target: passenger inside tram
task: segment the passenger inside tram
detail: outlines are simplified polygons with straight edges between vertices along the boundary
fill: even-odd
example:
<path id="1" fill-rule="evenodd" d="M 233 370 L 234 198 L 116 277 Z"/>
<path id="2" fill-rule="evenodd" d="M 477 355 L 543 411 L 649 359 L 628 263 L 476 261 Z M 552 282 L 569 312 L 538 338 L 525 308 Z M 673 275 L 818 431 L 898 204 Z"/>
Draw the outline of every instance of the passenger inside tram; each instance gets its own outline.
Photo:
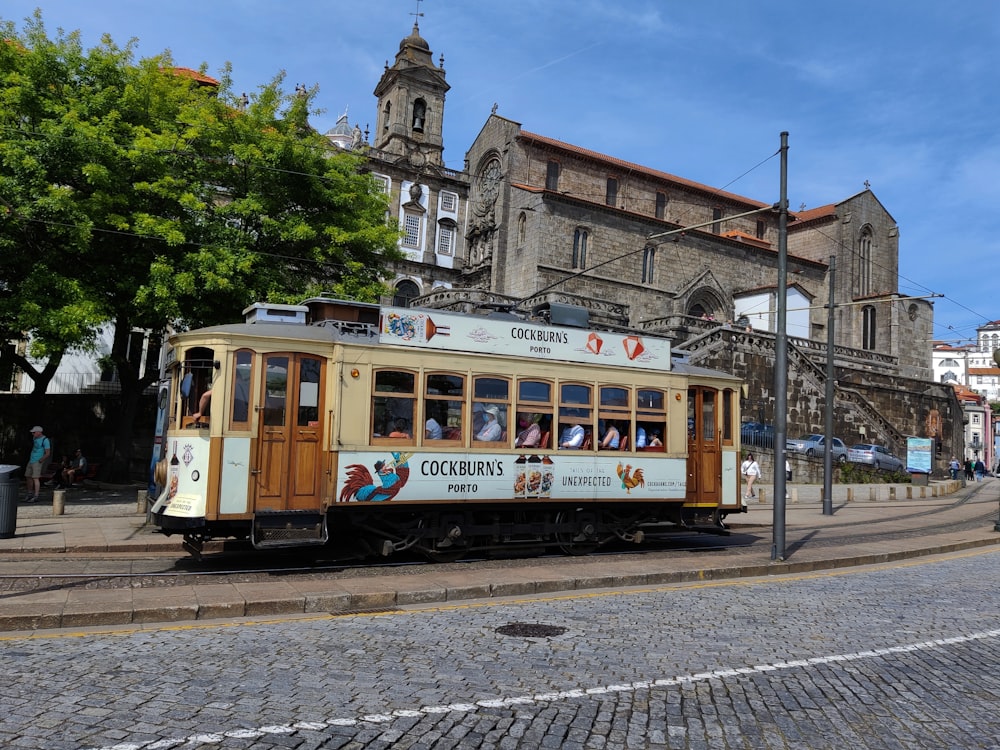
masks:
<path id="1" fill-rule="evenodd" d="M 394 423 L 394 430 L 389 433 L 388 437 L 393 438 L 404 438 L 408 439 L 412 437 L 408 429 L 408 420 L 401 418 L 397 418 Z"/>
<path id="2" fill-rule="evenodd" d="M 565 427 L 560 438 L 559 449 L 566 449 L 577 450 L 582 447 L 585 436 L 585 430 L 583 426 L 579 424 L 573 424 Z"/>
<path id="3" fill-rule="evenodd" d="M 621 437 L 617 426 L 614 421 L 609 421 L 599 444 L 599 448 L 603 450 L 619 450 L 620 442 Z"/>

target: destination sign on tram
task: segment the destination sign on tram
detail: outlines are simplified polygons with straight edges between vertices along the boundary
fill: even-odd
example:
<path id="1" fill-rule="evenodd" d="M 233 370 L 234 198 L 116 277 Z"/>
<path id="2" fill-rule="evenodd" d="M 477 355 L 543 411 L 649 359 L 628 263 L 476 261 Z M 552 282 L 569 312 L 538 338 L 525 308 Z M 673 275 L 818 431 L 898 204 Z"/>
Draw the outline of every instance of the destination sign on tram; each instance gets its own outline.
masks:
<path id="1" fill-rule="evenodd" d="M 664 371 L 670 370 L 670 341 L 662 339 L 592 330 L 540 325 L 516 320 L 503 320 L 410 308 L 384 307 L 380 323 L 380 343 L 444 350 L 493 354 Z"/>

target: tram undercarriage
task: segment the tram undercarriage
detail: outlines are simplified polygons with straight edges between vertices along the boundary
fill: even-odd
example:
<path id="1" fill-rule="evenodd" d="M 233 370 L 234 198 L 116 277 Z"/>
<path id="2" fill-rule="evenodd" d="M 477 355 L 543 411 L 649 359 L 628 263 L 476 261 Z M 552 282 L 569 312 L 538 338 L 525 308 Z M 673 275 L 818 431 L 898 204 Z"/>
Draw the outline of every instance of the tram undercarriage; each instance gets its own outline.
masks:
<path id="1" fill-rule="evenodd" d="M 650 536 L 682 531 L 729 535 L 718 508 L 692 508 L 670 503 L 654 505 L 556 505 L 513 508 L 506 506 L 481 506 L 461 509 L 411 508 L 388 509 L 383 505 L 332 511 L 325 519 L 321 514 L 295 514 L 295 522 L 309 533 L 289 533 L 290 521 L 282 534 L 281 513 L 264 514 L 251 522 L 217 522 L 194 528 L 163 530 L 167 533 L 184 533 L 184 549 L 200 559 L 208 542 L 227 539 L 250 540 L 256 548 L 282 547 L 289 548 L 325 545 L 360 548 L 361 556 L 385 557 L 406 552 L 415 553 L 436 562 L 454 561 L 470 554 L 507 554 L 536 550 L 557 550 L 569 555 L 587 555 L 616 540 L 639 545 Z M 258 544 L 261 528 L 273 530 L 266 540 Z"/>
<path id="2" fill-rule="evenodd" d="M 700 514 L 676 504 L 652 506 L 559 505 L 512 509 L 508 507 L 498 507 L 438 510 L 404 510 L 388 513 L 381 509 L 339 515 L 330 523 L 348 522 L 351 533 L 364 540 L 372 554 L 386 556 L 406 551 L 416 552 L 433 561 L 457 560 L 466 555 L 537 549 L 557 549 L 568 555 L 586 555 L 614 541 L 641 544 L 650 532 L 691 531 L 719 534 L 729 534 L 713 507 Z"/>

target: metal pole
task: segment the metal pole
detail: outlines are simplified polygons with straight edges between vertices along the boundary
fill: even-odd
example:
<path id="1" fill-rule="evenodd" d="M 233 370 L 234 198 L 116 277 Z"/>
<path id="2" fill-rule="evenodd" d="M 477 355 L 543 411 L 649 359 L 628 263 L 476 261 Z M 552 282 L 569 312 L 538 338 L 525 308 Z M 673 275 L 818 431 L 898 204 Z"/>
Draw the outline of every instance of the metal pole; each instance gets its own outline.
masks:
<path id="1" fill-rule="evenodd" d="M 832 494 L 833 421 L 834 403 L 834 349 L 835 343 L 834 326 L 835 322 L 834 305 L 836 262 L 836 256 L 831 254 L 829 267 L 828 322 L 825 397 L 826 408 L 825 417 L 825 430 L 824 441 L 825 445 L 824 462 L 823 515 L 833 515 Z"/>
<path id="2" fill-rule="evenodd" d="M 785 560 L 786 439 L 787 415 L 787 343 L 786 325 L 787 303 L 787 229 L 788 215 L 787 182 L 788 131 L 780 133 L 781 141 L 778 251 L 777 310 L 774 377 L 775 415 L 775 447 L 773 525 L 773 542 L 771 560 Z"/>

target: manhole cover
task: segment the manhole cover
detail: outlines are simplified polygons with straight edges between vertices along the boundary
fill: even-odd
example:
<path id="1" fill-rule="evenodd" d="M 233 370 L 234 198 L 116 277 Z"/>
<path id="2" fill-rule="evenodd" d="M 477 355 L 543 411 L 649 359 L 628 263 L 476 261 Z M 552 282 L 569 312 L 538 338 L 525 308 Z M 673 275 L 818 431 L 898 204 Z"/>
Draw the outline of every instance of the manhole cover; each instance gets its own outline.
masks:
<path id="1" fill-rule="evenodd" d="M 567 628 L 558 626 L 534 623 L 511 623 L 506 625 L 498 627 L 495 632 L 503 635 L 519 637 L 552 637 L 560 635 L 566 632 Z"/>

